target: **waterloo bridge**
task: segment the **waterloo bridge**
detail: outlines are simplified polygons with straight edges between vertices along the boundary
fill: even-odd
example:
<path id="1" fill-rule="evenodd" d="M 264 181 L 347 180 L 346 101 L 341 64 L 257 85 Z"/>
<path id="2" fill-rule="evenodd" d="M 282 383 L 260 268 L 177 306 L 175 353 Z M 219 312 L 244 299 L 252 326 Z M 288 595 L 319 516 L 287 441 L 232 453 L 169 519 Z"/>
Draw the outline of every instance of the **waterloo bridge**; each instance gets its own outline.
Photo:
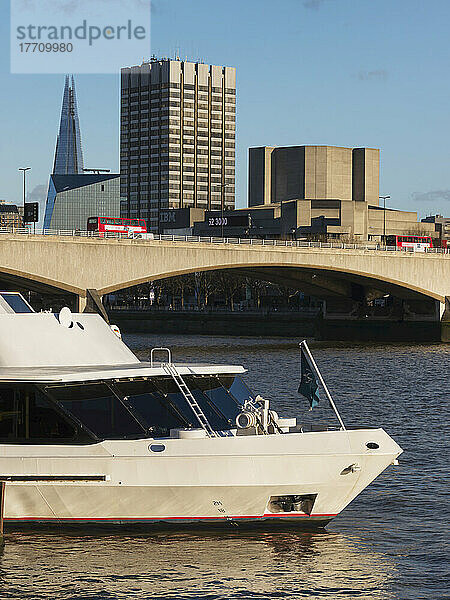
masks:
<path id="1" fill-rule="evenodd" d="M 414 306 L 421 304 L 427 307 L 425 320 L 438 324 L 441 339 L 448 341 L 450 332 L 450 254 L 439 252 L 418 252 L 388 251 L 369 244 L 365 246 L 264 240 L 207 238 L 188 238 L 165 236 L 152 240 L 82 237 L 71 235 L 28 235 L 12 234 L 0 234 L 0 286 L 47 293 L 66 293 L 76 295 L 79 311 L 90 309 L 86 305 L 91 290 L 96 290 L 100 296 L 142 283 L 194 272 L 229 269 L 246 276 L 282 284 L 298 289 L 308 295 L 327 300 L 327 306 L 333 306 L 333 300 L 346 299 L 358 302 L 371 300 L 390 294 Z M 418 319 L 410 309 L 409 316 L 411 322 Z"/>

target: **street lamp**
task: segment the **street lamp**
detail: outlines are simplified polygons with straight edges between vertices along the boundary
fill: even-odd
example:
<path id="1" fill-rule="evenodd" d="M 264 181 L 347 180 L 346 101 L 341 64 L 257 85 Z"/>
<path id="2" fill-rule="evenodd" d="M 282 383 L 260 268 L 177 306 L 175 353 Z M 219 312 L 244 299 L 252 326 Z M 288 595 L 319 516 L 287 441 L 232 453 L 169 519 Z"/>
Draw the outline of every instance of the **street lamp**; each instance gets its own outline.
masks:
<path id="1" fill-rule="evenodd" d="M 385 246 L 386 244 L 386 199 L 390 199 L 390 195 L 387 195 L 383 196 L 379 196 L 379 199 L 383 199 L 383 239 Z"/>
<path id="2" fill-rule="evenodd" d="M 224 217 L 223 217 L 225 198 L 225 187 L 229 187 L 233 184 L 227 184 L 223 183 L 225 184 L 221 184 L 221 232 L 221 236 L 223 239 L 224 231 L 223 233 Z"/>
<path id="3" fill-rule="evenodd" d="M 32 168 L 28 167 L 25 167 L 27 168 L 19 168 L 18 170 L 23 172 L 23 204 L 24 212 L 25 212 L 26 192 L 26 172 Z"/>

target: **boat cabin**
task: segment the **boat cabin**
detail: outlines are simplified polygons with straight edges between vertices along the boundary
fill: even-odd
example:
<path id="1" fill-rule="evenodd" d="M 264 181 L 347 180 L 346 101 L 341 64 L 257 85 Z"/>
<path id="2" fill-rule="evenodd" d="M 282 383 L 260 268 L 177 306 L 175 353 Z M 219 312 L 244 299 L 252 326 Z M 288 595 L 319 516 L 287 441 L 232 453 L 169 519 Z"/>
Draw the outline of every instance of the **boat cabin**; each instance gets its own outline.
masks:
<path id="1" fill-rule="evenodd" d="M 108 324 L 97 314 L 73 314 L 66 308 L 60 314 L 36 313 L 19 293 L 1 292 L 0 297 L 0 443 L 23 444 L 87 444 L 109 439 L 128 439 L 173 437 L 181 430 L 198 429 L 204 419 L 216 435 L 225 435 L 236 427 L 236 420 L 245 402 L 253 399 L 253 395 L 239 375 L 245 372 L 241 366 L 177 365 L 176 372 L 182 379 L 183 386 L 159 363 L 140 362 Z M 183 390 L 185 384 L 193 400 L 189 403 Z M 193 411 L 192 404 L 200 407 Z"/>

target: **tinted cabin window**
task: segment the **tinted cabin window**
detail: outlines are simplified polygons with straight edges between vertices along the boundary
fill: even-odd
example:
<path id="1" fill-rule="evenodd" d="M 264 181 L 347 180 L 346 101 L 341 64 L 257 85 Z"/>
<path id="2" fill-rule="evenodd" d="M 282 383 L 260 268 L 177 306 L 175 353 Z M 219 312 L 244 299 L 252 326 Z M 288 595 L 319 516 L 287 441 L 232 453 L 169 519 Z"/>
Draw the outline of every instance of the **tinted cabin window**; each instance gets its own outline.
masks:
<path id="1" fill-rule="evenodd" d="M 14 311 L 16 313 L 31 313 L 32 311 L 31 309 L 24 300 L 19 294 L 8 293 L 4 293 L 0 295 Z"/>
<path id="2" fill-rule="evenodd" d="M 146 433 L 121 402 L 109 389 L 105 384 L 95 383 L 91 384 L 58 386 L 48 386 L 46 389 L 50 395 L 100 439 L 119 439 L 145 437 Z"/>
<path id="3" fill-rule="evenodd" d="M 214 430 L 225 430 L 235 427 L 235 419 L 240 410 L 240 404 L 235 397 L 229 394 L 228 387 L 232 385 L 235 379 L 234 377 L 219 378 L 214 376 L 184 376 L 185 381 Z M 154 380 L 154 384 L 162 392 L 192 426 L 199 427 L 199 423 L 173 380 L 168 378 L 159 378 Z"/>
<path id="4" fill-rule="evenodd" d="M 145 424 L 151 437 L 164 437 L 169 435 L 172 428 L 183 428 L 188 426 L 189 422 L 177 408 L 168 398 L 149 381 L 142 381 L 138 382 L 126 382 L 117 384 L 117 388 L 121 395 L 125 395 L 130 405 Z"/>
<path id="5" fill-rule="evenodd" d="M 48 398 L 34 386 L 12 386 L 10 387 L 0 387 L 0 443 L 33 443 L 37 444 L 68 443 L 88 443 L 93 441 L 54 406 Z"/>

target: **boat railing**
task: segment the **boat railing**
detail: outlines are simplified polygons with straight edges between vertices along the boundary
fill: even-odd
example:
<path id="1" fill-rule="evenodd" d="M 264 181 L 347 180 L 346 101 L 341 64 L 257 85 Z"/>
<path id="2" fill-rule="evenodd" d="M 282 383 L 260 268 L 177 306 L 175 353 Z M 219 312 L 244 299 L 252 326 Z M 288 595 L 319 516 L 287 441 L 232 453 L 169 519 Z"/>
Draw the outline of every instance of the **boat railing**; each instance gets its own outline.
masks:
<path id="1" fill-rule="evenodd" d="M 156 347 L 151 349 L 150 356 L 150 364 L 153 369 L 154 363 L 154 356 L 155 352 L 165 352 L 167 353 L 167 357 L 168 359 L 167 364 L 171 365 L 172 363 L 171 349 L 164 347 Z"/>

